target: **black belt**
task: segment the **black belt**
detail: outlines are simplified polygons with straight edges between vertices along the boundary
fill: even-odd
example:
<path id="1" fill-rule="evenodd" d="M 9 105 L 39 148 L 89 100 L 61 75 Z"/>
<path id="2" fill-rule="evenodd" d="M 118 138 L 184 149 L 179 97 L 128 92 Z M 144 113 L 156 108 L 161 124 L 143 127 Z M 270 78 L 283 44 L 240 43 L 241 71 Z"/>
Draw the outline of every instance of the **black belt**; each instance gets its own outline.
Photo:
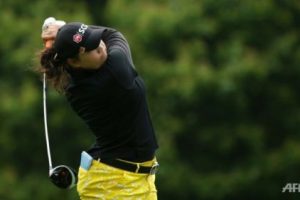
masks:
<path id="1" fill-rule="evenodd" d="M 109 159 L 105 160 L 98 160 L 103 163 L 111 166 L 114 167 L 128 171 L 137 173 L 150 174 L 152 174 L 151 175 L 156 173 L 158 169 L 159 165 L 156 161 L 153 165 L 153 166 L 150 167 L 142 166 L 139 164 L 128 163 L 120 160 L 114 159 Z"/>

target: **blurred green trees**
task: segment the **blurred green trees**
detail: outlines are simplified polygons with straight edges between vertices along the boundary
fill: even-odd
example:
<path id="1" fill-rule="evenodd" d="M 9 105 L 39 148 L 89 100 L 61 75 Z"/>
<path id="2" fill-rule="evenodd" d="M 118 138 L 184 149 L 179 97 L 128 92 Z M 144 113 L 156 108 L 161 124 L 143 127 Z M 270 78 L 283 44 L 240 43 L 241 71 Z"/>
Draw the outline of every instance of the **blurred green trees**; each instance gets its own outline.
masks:
<path id="1" fill-rule="evenodd" d="M 300 194 L 292 194 L 282 193 L 282 188 L 289 182 L 299 182 L 300 172 L 300 93 L 300 67 L 300 39 L 299 35 L 300 3 L 294 0 L 277 0 L 253 1 L 221 0 L 217 1 L 207 0 L 197 1 L 193 0 L 113 1 L 104 1 L 103 5 L 94 1 L 21 1 L 5 1 L 0 3 L 1 10 L 0 73 L 0 106 L 1 128 L 0 135 L 1 156 L 0 169 L 0 199 L 6 200 L 25 199 L 77 199 L 76 190 L 66 191 L 58 190 L 47 179 L 48 165 L 44 135 L 42 108 L 42 85 L 37 76 L 29 69 L 39 61 L 34 59 L 37 51 L 42 48 L 40 37 L 41 24 L 46 17 L 51 16 L 68 21 L 81 21 L 91 24 L 98 22 L 116 28 L 124 33 L 130 43 L 136 67 L 147 83 L 149 103 L 160 146 L 158 157 L 161 165 L 157 180 L 159 199 L 205 199 L 209 200 L 298 199 Z M 76 168 L 79 163 L 79 152 L 89 147 L 93 141 L 93 137 L 83 123 L 74 114 L 63 97 L 49 89 L 48 107 L 50 139 L 54 164 L 67 164 Z M 93 7 L 86 5 L 91 2 Z"/>

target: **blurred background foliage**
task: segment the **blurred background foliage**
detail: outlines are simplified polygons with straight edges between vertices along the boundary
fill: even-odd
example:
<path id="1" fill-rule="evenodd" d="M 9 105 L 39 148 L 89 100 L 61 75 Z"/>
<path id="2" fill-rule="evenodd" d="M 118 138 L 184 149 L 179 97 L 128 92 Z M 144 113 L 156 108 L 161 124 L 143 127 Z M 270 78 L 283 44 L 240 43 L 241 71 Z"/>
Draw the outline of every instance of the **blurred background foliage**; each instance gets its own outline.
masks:
<path id="1" fill-rule="evenodd" d="M 76 21 L 113 27 L 124 33 L 130 43 L 136 67 L 147 83 L 149 103 L 160 147 L 157 155 L 161 165 L 157 178 L 159 199 L 251 200 L 256 199 L 298 199 L 300 194 L 293 194 L 282 193 L 282 188 L 289 182 L 299 182 L 300 174 L 300 41 L 299 33 L 300 15 L 300 0 L 266 0 L 262 1 L 244 0 L 154 0 L 148 1 L 128 0 L 124 1 L 110 0 L 63 1 L 55 0 L 16 0 L 0 2 L 1 13 L 0 22 L 1 27 L 0 36 L 0 115 L 1 119 L 0 134 L 1 161 L 0 166 L 0 200 L 29 200 L 78 199 L 75 189 L 66 191 L 55 188 L 48 179 L 48 163 L 44 135 L 42 104 L 42 84 L 38 76 L 31 71 L 37 63 L 36 54 L 43 47 L 40 37 L 42 21 L 49 15 L 68 22 Z M 48 99 L 48 116 L 51 146 L 54 165 L 65 164 L 78 168 L 80 152 L 92 145 L 93 137 L 81 120 L 74 114 L 64 98 L 49 88 Z"/>

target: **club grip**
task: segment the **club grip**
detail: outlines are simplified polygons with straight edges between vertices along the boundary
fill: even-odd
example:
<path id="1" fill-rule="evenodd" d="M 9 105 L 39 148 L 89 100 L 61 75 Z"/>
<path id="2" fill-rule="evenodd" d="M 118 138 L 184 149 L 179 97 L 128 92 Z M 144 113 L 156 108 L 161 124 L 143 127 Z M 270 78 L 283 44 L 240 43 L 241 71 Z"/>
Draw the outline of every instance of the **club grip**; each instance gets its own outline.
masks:
<path id="1" fill-rule="evenodd" d="M 53 25 L 59 27 L 60 27 L 66 24 L 65 21 L 59 20 L 57 20 L 53 17 L 49 17 L 45 19 L 43 24 L 42 27 L 42 35 L 44 46 L 47 50 L 47 48 L 51 48 L 53 44 L 55 37 L 54 35 L 52 38 L 52 36 L 48 38 L 44 36 L 43 37 L 43 33 L 47 33 L 47 28 L 48 30 L 49 26 Z"/>

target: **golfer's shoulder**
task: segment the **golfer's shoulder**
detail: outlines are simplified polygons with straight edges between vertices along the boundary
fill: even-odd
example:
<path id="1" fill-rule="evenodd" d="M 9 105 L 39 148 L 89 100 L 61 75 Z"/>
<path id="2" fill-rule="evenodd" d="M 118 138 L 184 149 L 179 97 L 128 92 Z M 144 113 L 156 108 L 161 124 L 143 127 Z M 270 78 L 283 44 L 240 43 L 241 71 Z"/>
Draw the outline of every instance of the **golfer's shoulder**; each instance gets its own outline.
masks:
<path id="1" fill-rule="evenodd" d="M 108 63 L 112 66 L 114 66 L 118 68 L 123 67 L 128 67 L 133 65 L 132 62 L 130 54 L 126 50 L 121 47 L 117 47 L 119 48 L 115 48 L 109 51 L 108 56 Z"/>
<path id="2" fill-rule="evenodd" d="M 116 46 L 115 48 L 109 49 L 109 53 L 108 51 L 109 56 L 114 59 L 117 60 L 126 58 L 127 54 L 126 56 L 126 51 L 123 50 L 121 46 Z"/>

